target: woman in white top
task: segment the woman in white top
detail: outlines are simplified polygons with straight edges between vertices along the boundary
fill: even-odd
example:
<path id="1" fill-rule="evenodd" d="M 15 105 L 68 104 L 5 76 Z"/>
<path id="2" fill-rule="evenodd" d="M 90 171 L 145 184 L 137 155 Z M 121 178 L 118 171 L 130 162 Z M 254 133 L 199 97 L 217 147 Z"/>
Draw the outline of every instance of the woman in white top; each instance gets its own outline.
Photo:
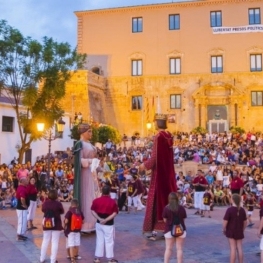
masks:
<path id="1" fill-rule="evenodd" d="M 222 185 L 223 181 L 223 171 L 221 166 L 218 166 L 217 172 L 216 175 L 216 181 L 218 185 Z"/>
<path id="2" fill-rule="evenodd" d="M 228 187 L 230 183 L 230 177 L 227 171 L 224 171 L 223 176 L 223 187 Z"/>
<path id="3" fill-rule="evenodd" d="M 212 173 L 217 170 L 217 165 L 216 167 L 215 162 L 212 162 L 212 163 L 209 168 L 209 169 Z"/>

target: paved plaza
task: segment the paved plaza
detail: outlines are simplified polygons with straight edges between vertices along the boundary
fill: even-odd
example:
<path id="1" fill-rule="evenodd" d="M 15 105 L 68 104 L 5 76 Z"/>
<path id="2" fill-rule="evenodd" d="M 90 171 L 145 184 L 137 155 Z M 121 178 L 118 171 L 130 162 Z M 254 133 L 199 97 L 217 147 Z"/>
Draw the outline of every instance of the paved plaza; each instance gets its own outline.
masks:
<path id="1" fill-rule="evenodd" d="M 222 220 L 226 207 L 216 207 L 212 214 L 212 218 L 204 218 L 194 215 L 195 210 L 191 209 L 186 210 L 188 217 L 186 221 L 187 231 L 187 236 L 184 251 L 184 263 L 225 263 L 229 262 L 229 249 L 227 240 L 222 234 Z M 142 224 L 144 213 L 143 211 L 136 214 L 128 214 L 121 212 L 116 219 L 116 231 L 115 254 L 116 259 L 121 263 L 162 263 L 165 246 L 165 241 L 161 239 L 155 242 L 149 241 L 142 235 Z M 41 222 L 42 214 L 40 208 L 38 208 L 35 223 L 39 228 L 28 233 L 30 240 L 23 242 L 16 241 L 16 211 L 9 209 L 0 211 L 0 263 L 13 263 L 17 262 L 22 263 L 39 262 L 40 249 L 42 238 Z M 259 239 L 256 235 L 256 230 L 259 223 L 259 210 L 255 209 L 253 217 L 255 224 L 252 228 L 247 228 L 245 232 L 244 248 L 245 254 L 245 263 L 260 263 L 260 258 L 256 254 L 258 251 Z M 83 258 L 78 262 L 83 262 L 92 263 L 95 249 L 95 234 L 91 234 L 86 236 L 82 236 L 81 243 L 80 254 Z M 64 234 L 61 234 L 58 257 L 58 263 L 65 263 L 69 262 L 66 257 L 65 240 Z M 174 253 L 171 262 L 176 262 Z M 68 207 L 68 204 L 63 203 L 66 211 Z M 106 258 L 100 262 L 107 263 Z"/>

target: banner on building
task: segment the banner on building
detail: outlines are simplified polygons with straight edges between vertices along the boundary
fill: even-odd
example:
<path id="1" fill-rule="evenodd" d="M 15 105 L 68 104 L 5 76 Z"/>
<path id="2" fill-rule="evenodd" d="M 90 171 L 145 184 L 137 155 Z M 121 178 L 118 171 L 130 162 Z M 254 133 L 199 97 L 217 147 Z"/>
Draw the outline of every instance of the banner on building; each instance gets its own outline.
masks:
<path id="1" fill-rule="evenodd" d="M 213 34 L 220 34 L 237 33 L 246 33 L 259 32 L 263 33 L 263 25 L 247 25 L 247 26 L 229 27 L 214 27 L 212 28 Z"/>

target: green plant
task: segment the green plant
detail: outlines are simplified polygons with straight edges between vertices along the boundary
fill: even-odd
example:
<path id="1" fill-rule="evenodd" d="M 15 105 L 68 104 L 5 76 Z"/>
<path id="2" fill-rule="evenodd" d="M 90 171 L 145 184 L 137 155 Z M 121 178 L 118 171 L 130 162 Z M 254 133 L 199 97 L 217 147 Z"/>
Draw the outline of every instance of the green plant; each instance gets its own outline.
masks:
<path id="1" fill-rule="evenodd" d="M 20 31 L 8 25 L 6 21 L 0 19 L 0 80 L 1 94 L 8 99 L 10 105 L 14 108 L 18 127 L 16 131 L 21 142 L 20 148 L 18 150 L 19 155 L 18 162 L 22 164 L 25 152 L 30 148 L 32 142 L 43 137 L 42 133 L 37 132 L 35 124 L 44 121 L 46 130 L 54 126 L 54 121 L 59 120 L 63 115 L 63 109 L 60 104 L 66 92 L 66 84 L 72 76 L 72 71 L 81 68 L 84 64 L 86 60 L 86 55 L 78 54 L 76 49 L 72 49 L 68 43 L 60 43 L 48 37 L 44 37 L 41 43 L 29 37 L 24 37 Z M 27 110 L 21 110 L 21 102 L 26 109 Z"/>
<path id="2" fill-rule="evenodd" d="M 109 138 L 113 143 L 117 144 L 121 142 L 121 136 L 118 130 L 115 128 L 111 126 L 107 125 L 103 125 L 98 128 L 98 142 L 105 144 L 108 140 Z"/>
<path id="3" fill-rule="evenodd" d="M 207 130 L 204 128 L 200 126 L 199 126 L 195 128 L 191 131 L 191 133 L 198 134 L 203 134 L 207 133 Z"/>
<path id="4" fill-rule="evenodd" d="M 241 134 L 245 133 L 245 130 L 242 128 L 238 126 L 232 126 L 231 125 L 230 130 L 232 133 L 237 133 Z"/>

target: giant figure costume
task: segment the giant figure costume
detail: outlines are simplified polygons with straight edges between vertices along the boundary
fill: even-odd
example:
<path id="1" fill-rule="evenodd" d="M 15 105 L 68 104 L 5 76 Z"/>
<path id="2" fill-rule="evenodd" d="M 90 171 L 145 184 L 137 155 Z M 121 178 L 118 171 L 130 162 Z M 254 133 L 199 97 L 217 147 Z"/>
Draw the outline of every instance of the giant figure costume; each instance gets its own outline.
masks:
<path id="1" fill-rule="evenodd" d="M 148 160 L 143 163 L 146 169 L 152 169 L 150 184 L 147 201 L 146 211 L 143 226 L 143 232 L 164 231 L 165 223 L 164 223 L 162 215 L 164 207 L 168 204 L 168 194 L 177 190 L 174 166 L 173 145 L 173 137 L 169 132 L 165 131 L 166 125 L 166 116 L 162 114 L 155 115 L 155 119 L 157 122 L 157 126 L 164 126 L 164 129 L 158 131 L 154 139 L 151 156 Z"/>
<path id="2" fill-rule="evenodd" d="M 85 218 L 82 228 L 81 232 L 90 232 L 95 230 L 95 226 L 96 220 L 91 213 L 91 209 L 90 208 L 92 203 L 94 199 L 98 197 L 97 194 L 98 187 L 97 182 L 96 175 L 92 175 L 91 168 L 92 159 L 96 157 L 97 152 L 95 147 L 89 142 L 80 139 L 74 146 L 74 188 L 73 192 L 74 194 L 74 198 L 77 198 L 79 200 L 80 206 Z M 79 132 L 83 133 L 90 129 L 90 126 L 86 124 L 80 124 L 79 128 Z"/>

